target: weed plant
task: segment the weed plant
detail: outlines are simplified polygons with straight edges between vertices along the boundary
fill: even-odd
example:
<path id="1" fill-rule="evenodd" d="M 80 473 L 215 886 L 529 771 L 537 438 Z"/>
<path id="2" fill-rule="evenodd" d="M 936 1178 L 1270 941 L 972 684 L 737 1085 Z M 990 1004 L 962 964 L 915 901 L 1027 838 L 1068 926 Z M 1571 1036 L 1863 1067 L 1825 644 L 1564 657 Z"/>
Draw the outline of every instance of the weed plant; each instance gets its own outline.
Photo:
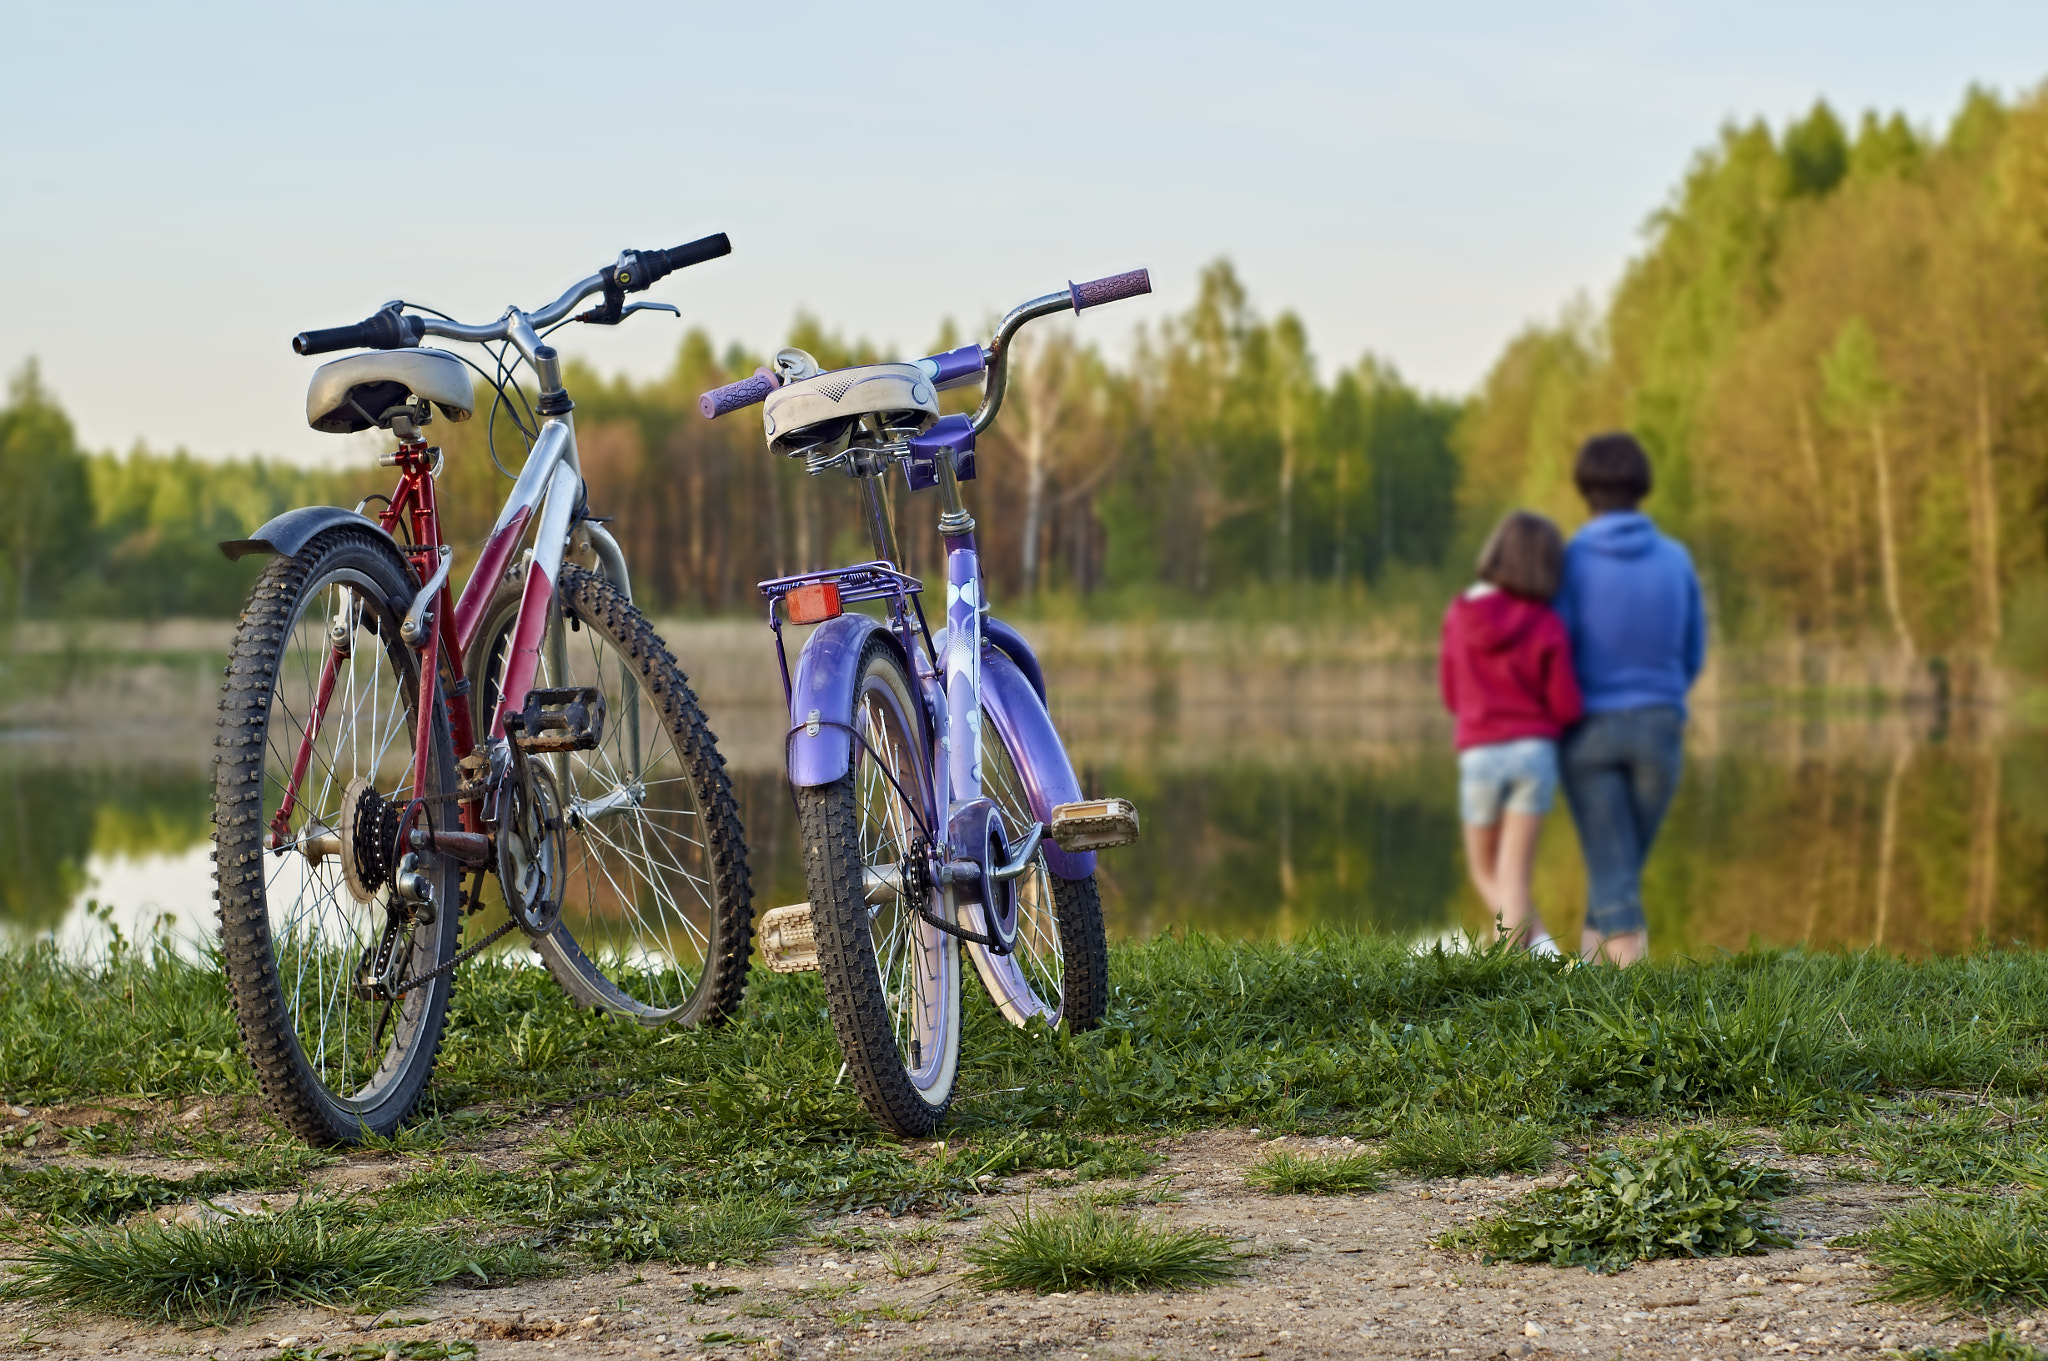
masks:
<path id="1" fill-rule="evenodd" d="M 1255 1188 L 1276 1194 L 1332 1195 L 1369 1193 L 1384 1189 L 1383 1165 L 1379 1156 L 1371 1152 L 1329 1157 L 1304 1156 L 1283 1148 L 1274 1148 L 1246 1173 L 1246 1182 Z"/>
<path id="2" fill-rule="evenodd" d="M 1211 1284 L 1237 1275 L 1239 1259 L 1228 1237 L 1209 1229 L 1178 1227 L 1101 1207 L 1086 1198 L 1036 1210 L 1027 1204 L 964 1250 L 971 1267 L 966 1278 L 983 1289 L 1014 1289 L 1045 1293 L 1078 1289 L 1130 1292 Z"/>
<path id="3" fill-rule="evenodd" d="M 1514 1208 L 1479 1225 L 1476 1232 L 1492 1261 L 1541 1262 L 1611 1274 L 1637 1261 L 1676 1256 L 1704 1257 L 1759 1253 L 1768 1247 L 1791 1245 L 1755 1207 L 1789 1193 L 1792 1178 L 1785 1172 L 1729 1161 L 1724 1141 L 1687 1131 L 1635 1154 L 1617 1149 L 1594 1157 L 1587 1169 L 1563 1186 L 1535 1191 Z"/>
<path id="4" fill-rule="evenodd" d="M 1891 1271 L 1881 1294 L 1895 1300 L 1947 1300 L 1962 1307 L 1981 1310 L 2040 1309 L 2048 1305 L 2048 1204 L 2036 1193 L 2017 1198 L 1945 1197 L 1911 1208 L 1858 1237 L 1871 1251 L 1871 1259 Z"/>
<path id="5" fill-rule="evenodd" d="M 418 1296 L 434 1285 L 466 1272 L 487 1283 L 495 1275 L 531 1273 L 533 1255 L 517 1248 L 467 1248 L 447 1238 L 362 1224 L 336 1203 L 307 1202 L 270 1216 L 227 1219 L 203 1225 L 151 1224 L 132 1230 L 57 1231 L 31 1247 L 18 1262 L 0 1295 L 164 1320 L 226 1323 L 273 1302 L 386 1306 Z"/>
<path id="6" fill-rule="evenodd" d="M 1429 1113 L 1397 1128 L 1386 1141 L 1384 1155 L 1386 1165 L 1430 1177 L 1458 1176 L 1539 1170 L 1555 1156 L 1554 1137 L 1549 1130 L 1532 1124 L 1492 1120 L 1461 1114 Z"/>

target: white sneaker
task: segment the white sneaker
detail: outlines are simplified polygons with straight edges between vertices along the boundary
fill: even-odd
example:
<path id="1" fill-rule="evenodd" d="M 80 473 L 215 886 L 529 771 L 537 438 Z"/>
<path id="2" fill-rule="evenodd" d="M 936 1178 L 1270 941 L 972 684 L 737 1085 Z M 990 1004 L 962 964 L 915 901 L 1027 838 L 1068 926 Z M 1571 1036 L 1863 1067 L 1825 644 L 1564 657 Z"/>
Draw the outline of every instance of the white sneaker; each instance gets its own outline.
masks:
<path id="1" fill-rule="evenodd" d="M 1552 937 L 1546 933 L 1531 938 L 1527 947 L 1529 953 L 1537 956 L 1560 957 L 1562 953 Z"/>

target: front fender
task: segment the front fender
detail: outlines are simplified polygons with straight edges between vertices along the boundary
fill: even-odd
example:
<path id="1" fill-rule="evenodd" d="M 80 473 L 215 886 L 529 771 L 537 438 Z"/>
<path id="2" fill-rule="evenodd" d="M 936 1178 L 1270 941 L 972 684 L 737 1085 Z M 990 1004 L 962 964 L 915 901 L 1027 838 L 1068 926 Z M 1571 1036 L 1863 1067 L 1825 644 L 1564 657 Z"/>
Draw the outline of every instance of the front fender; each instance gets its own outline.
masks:
<path id="1" fill-rule="evenodd" d="M 1078 780 L 1038 690 L 1005 648 L 985 647 L 982 659 L 982 694 L 984 710 L 1004 742 L 1018 770 L 1033 817 L 1050 825 L 1052 807 L 1084 798 Z M 1065 852 L 1048 838 L 1040 843 L 1050 870 L 1062 879 L 1083 879 L 1095 872 L 1095 852 Z"/>
<path id="2" fill-rule="evenodd" d="M 397 548 L 395 540 L 377 523 L 352 511 L 332 506 L 308 506 L 286 511 L 267 522 L 249 538 L 219 542 L 218 547 L 230 561 L 252 554 L 265 553 L 288 557 L 294 556 L 316 535 L 341 525 L 373 531 Z"/>
<path id="3" fill-rule="evenodd" d="M 895 635 L 879 620 L 864 614 L 843 614 L 817 626 L 803 645 L 791 682 L 787 765 L 792 785 L 802 788 L 829 784 L 845 776 L 850 767 L 854 697 L 860 659 L 870 636 L 880 632 L 896 650 L 913 685 L 916 674 Z M 819 720 L 816 733 L 808 730 L 813 715 Z"/>

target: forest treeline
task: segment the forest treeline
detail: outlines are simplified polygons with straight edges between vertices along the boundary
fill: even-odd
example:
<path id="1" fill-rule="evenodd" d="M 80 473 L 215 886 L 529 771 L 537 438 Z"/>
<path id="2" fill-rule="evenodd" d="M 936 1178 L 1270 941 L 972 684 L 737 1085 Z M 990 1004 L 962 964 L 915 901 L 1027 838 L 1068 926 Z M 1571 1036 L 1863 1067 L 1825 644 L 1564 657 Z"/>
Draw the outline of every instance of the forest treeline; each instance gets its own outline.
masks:
<path id="1" fill-rule="evenodd" d="M 1943 130 L 1867 113 L 1851 127 L 1824 103 L 1784 129 L 1734 124 L 1696 158 L 1603 308 L 1582 301 L 1514 338 L 1471 399 L 1426 396 L 1374 356 L 1336 369 L 1319 362 L 1296 315 L 1262 316 L 1228 262 L 1204 270 L 1195 303 L 1113 360 L 1069 329 L 1045 328 L 1020 354 L 1003 420 L 985 440 L 970 497 L 1001 602 L 1085 610 L 1372 609 L 1391 600 L 1434 601 L 1458 581 L 1483 531 L 1504 508 L 1525 503 L 1577 524 L 1568 466 L 1578 442 L 1596 429 L 1633 428 L 1655 458 L 1660 484 L 1647 509 L 1696 550 L 1720 634 L 1896 649 L 1917 658 L 1990 653 L 2017 632 L 2048 640 L 2048 404 L 2048 95 L 2006 100 L 1975 90 Z M 222 563 L 211 546 L 296 501 L 354 501 L 382 482 L 365 449 L 359 468 L 320 474 L 269 461 L 209 462 L 178 454 L 86 454 L 31 368 L 16 377 L 0 421 L 0 588 L 9 608 L 133 614 L 233 612 L 251 569 Z M 751 415 L 704 423 L 693 404 L 703 389 L 748 373 L 765 358 L 691 331 L 666 377 L 642 384 L 576 369 L 571 384 L 592 505 L 627 543 L 639 590 L 666 609 L 717 612 L 754 609 L 757 579 L 867 555 L 852 485 L 770 457 Z M 524 453 L 517 428 L 503 415 L 429 430 L 450 453 L 443 486 L 453 538 L 479 539 L 505 489 L 485 438 L 508 468 Z M 896 513 L 910 571 L 932 571 L 934 508 L 897 486 Z M 802 319 L 788 338 L 830 366 L 887 357 Z"/>

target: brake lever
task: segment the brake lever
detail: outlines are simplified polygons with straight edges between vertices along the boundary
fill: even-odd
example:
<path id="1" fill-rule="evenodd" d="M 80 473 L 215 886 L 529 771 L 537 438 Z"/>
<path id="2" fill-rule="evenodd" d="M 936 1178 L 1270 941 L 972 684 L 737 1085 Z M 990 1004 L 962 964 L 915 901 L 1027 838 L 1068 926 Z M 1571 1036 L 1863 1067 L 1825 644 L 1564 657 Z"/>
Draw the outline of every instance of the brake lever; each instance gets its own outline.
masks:
<path id="1" fill-rule="evenodd" d="M 642 301 L 627 305 L 621 312 L 621 318 L 638 311 L 647 310 L 666 312 L 680 318 L 680 311 L 677 306 L 663 303 Z"/>

